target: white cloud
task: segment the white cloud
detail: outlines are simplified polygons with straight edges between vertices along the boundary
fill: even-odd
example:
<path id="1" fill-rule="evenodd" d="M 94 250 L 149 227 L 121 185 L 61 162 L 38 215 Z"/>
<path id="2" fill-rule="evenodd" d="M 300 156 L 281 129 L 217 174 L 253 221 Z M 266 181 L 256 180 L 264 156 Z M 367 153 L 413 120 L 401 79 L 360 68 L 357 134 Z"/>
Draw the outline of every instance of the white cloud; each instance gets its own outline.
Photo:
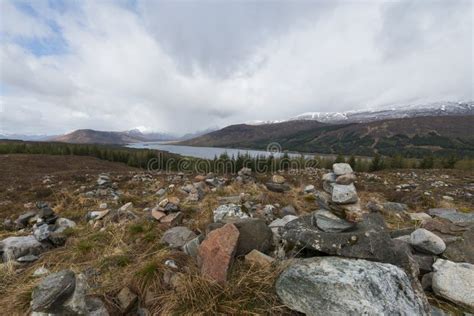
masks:
<path id="1" fill-rule="evenodd" d="M 139 2 L 136 10 L 112 2 L 90 1 L 59 12 L 41 3 L 35 8 L 42 18 L 29 17 L 20 34 L 35 34 L 29 25 L 32 19 L 40 31 L 46 17 L 56 23 L 68 48 L 66 53 L 39 57 L 8 38 L 2 38 L 0 57 L 1 85 L 6 88 L 0 99 L 4 110 L 0 122 L 5 132 L 58 133 L 79 128 L 92 128 L 106 130 L 123 130 L 139 126 L 143 129 L 184 133 L 208 127 L 259 119 L 279 119 L 310 111 L 348 110 L 360 107 L 422 101 L 473 99 L 472 56 L 472 7 L 464 2 L 445 10 L 446 5 L 425 3 L 410 5 L 406 2 L 389 3 L 343 2 L 338 6 L 316 3 L 310 6 L 296 3 L 283 8 L 255 4 L 232 7 L 221 6 L 199 7 L 182 3 L 176 6 L 155 2 Z M 167 20 L 164 14 L 173 14 Z"/>

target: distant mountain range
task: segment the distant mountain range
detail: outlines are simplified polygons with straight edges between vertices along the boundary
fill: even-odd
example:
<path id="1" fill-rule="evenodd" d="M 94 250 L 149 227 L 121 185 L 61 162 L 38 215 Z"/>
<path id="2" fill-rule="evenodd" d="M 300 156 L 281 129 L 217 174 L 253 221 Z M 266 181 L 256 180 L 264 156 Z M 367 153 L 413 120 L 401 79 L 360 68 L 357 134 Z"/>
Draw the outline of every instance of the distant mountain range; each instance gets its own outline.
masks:
<path id="1" fill-rule="evenodd" d="M 175 136 L 163 133 L 143 133 L 139 130 L 135 129 L 128 131 L 117 132 L 105 131 L 100 131 L 89 129 L 82 129 L 63 135 L 50 138 L 49 141 L 54 141 L 70 143 L 80 143 L 84 144 L 88 143 L 95 144 L 112 144 L 123 145 L 133 143 L 144 142 L 167 141 L 180 141 L 201 136 L 212 131 L 210 129 L 180 136 Z"/>
<path id="2" fill-rule="evenodd" d="M 276 123 L 281 123 L 286 121 L 299 120 L 314 120 L 325 123 L 359 123 L 375 121 L 387 119 L 406 118 L 428 116 L 449 116 L 474 115 L 474 101 L 467 102 L 441 102 L 422 104 L 400 105 L 385 108 L 369 109 L 341 112 L 307 112 L 285 120 L 265 121 L 255 121 L 247 123 L 250 125 L 260 125 Z"/>

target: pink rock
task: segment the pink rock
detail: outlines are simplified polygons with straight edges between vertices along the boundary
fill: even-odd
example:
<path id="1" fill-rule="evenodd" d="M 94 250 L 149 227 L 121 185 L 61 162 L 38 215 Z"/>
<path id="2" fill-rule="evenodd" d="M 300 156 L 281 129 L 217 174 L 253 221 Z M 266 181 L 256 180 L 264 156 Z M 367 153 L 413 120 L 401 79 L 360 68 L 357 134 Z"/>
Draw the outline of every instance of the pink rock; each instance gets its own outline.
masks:
<path id="1" fill-rule="evenodd" d="M 239 230 L 232 224 L 226 224 L 221 228 L 214 230 L 208 234 L 207 238 L 200 245 L 198 253 L 198 259 L 201 266 L 201 274 L 214 280 L 220 283 L 225 283 L 227 279 L 228 268 L 232 265 L 236 249 L 239 236 Z"/>

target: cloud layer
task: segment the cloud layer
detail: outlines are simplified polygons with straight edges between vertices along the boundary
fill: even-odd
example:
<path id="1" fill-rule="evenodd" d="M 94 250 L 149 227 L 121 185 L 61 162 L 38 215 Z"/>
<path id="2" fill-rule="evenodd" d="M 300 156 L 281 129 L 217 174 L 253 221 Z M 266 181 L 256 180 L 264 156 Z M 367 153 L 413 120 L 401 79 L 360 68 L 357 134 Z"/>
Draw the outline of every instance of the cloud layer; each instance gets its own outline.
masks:
<path id="1" fill-rule="evenodd" d="M 108 1 L 60 2 L 37 1 L 23 2 L 1 0 L 0 68 L 0 133 L 61 133 L 80 128 L 93 128 L 103 130 L 122 130 L 143 126 L 150 130 L 179 133 L 259 119 L 281 119 L 309 111 L 335 111 L 387 105 L 450 100 L 473 100 L 473 4 L 467 1 L 439 2 L 426 1 L 374 2 L 231 2 Z"/>

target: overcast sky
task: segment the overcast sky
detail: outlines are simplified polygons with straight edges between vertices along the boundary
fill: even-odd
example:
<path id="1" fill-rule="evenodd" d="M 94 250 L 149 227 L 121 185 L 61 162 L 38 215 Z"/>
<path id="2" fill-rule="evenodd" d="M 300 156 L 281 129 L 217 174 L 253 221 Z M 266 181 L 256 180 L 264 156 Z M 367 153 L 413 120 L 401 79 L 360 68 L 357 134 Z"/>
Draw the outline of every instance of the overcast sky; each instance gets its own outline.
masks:
<path id="1" fill-rule="evenodd" d="M 0 0 L 0 133 L 57 134 L 81 128 L 92 128 L 102 130 L 124 130 L 139 127 L 154 131 L 181 133 L 254 120 L 270 120 L 287 118 L 309 111 L 340 111 L 398 104 L 473 100 L 473 29 L 474 1 L 290 1 L 106 1 L 102 0 L 84 1 L 18 1 Z"/>

